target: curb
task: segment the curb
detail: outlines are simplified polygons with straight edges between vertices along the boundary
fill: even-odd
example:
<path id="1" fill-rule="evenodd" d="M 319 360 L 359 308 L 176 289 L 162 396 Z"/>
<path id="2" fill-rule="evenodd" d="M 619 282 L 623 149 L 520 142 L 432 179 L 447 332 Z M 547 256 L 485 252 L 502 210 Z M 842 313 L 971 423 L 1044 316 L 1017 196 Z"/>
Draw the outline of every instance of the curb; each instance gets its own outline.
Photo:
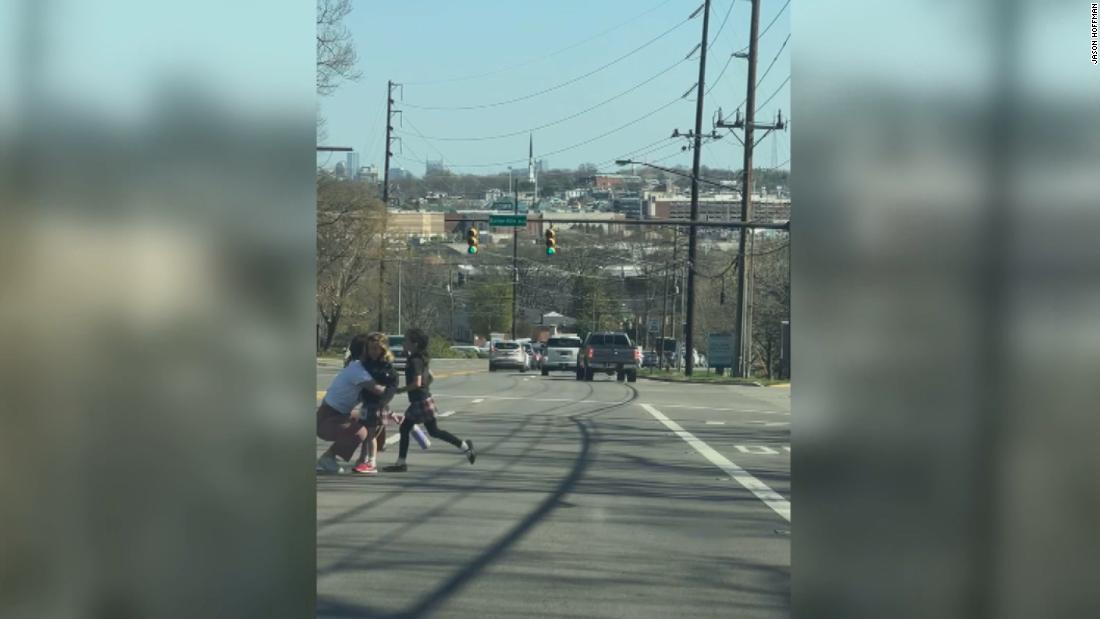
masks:
<path id="1" fill-rule="evenodd" d="M 717 386 L 734 386 L 757 387 L 765 387 L 765 385 L 755 381 L 748 383 L 725 383 L 706 381 L 680 380 L 664 378 L 644 376 L 639 373 L 638 378 L 658 382 L 672 383 L 689 384 L 699 384 Z"/>

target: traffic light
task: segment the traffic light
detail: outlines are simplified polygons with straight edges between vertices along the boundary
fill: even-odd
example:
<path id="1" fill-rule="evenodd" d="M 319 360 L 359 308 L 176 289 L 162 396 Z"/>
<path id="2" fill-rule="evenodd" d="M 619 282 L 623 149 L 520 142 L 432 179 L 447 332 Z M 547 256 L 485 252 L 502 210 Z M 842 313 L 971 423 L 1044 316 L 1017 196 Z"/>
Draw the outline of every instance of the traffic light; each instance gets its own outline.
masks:
<path id="1" fill-rule="evenodd" d="M 476 227 L 472 227 L 467 231 L 468 253 L 470 254 L 474 254 L 478 253 L 479 233 L 478 229 Z"/>
<path id="2" fill-rule="evenodd" d="M 552 228 L 548 228 L 545 233 L 546 241 L 546 251 L 547 255 L 555 255 L 557 252 L 556 231 Z"/>

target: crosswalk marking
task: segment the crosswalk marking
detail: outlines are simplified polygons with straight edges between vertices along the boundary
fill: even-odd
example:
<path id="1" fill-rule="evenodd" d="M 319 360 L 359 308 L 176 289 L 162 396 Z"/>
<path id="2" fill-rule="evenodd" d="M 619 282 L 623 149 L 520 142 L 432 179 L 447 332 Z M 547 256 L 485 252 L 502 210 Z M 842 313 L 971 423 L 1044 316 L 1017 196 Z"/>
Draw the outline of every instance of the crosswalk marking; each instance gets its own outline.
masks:
<path id="1" fill-rule="evenodd" d="M 735 448 L 742 453 L 760 455 L 776 455 L 780 453 L 766 446 L 760 445 L 752 445 L 748 446 L 742 445 L 735 445 Z"/>

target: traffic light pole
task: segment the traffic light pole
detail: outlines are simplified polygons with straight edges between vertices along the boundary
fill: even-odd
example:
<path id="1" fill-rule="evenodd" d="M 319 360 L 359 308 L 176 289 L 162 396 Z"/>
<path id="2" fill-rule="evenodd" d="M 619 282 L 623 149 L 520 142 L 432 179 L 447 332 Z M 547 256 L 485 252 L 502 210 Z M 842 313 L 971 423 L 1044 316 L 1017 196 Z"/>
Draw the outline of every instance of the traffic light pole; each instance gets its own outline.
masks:
<path id="1" fill-rule="evenodd" d="M 512 299 L 511 322 L 511 340 L 516 340 L 516 313 L 518 274 L 518 227 L 513 227 L 513 252 L 512 275 Z M 513 214 L 518 216 L 518 182 L 514 183 L 513 206 Z"/>

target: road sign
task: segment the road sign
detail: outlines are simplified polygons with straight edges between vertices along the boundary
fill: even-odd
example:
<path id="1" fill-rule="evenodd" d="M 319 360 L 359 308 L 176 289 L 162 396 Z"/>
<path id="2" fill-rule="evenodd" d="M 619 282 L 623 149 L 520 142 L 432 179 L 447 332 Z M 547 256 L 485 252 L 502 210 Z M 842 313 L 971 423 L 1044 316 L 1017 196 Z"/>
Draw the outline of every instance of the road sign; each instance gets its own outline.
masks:
<path id="1" fill-rule="evenodd" d="M 707 363 L 711 367 L 732 367 L 733 361 L 733 336 L 729 333 L 709 333 L 708 338 Z"/>
<path id="2" fill-rule="evenodd" d="M 493 227 L 527 227 L 527 215 L 490 215 L 489 225 Z"/>
<path id="3" fill-rule="evenodd" d="M 650 318 L 648 324 L 648 331 L 651 333 L 655 333 L 659 332 L 660 324 L 659 319 L 655 318 Z"/>

